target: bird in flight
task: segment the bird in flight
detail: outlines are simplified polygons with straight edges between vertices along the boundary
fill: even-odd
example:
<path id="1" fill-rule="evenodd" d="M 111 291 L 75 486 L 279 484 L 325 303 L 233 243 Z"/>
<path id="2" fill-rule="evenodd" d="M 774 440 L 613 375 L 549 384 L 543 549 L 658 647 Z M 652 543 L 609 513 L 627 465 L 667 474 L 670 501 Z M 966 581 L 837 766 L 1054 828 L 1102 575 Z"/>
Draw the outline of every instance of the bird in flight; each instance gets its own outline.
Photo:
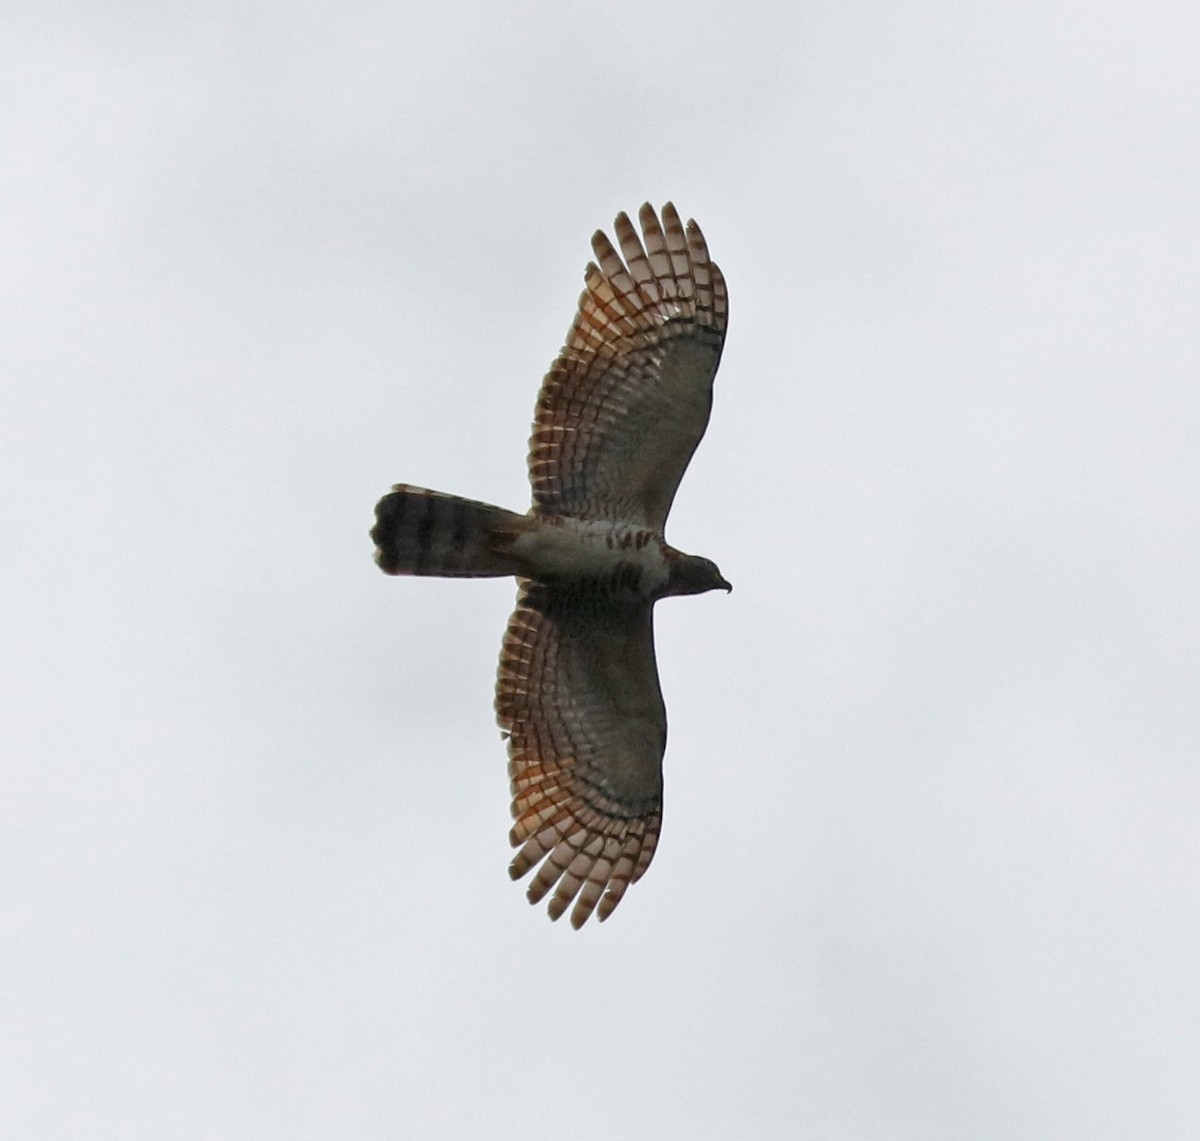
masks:
<path id="1" fill-rule="evenodd" d="M 459 577 L 516 576 L 520 591 L 502 644 L 495 703 L 499 725 L 509 742 L 514 880 L 537 868 L 526 894 L 534 904 L 550 893 L 549 915 L 556 920 L 571 906 L 571 924 L 578 929 L 594 911 L 603 922 L 650 864 L 660 834 L 666 718 L 655 659 L 652 606 L 663 597 L 731 588 L 712 560 L 682 553 L 664 542 L 664 525 L 683 474 L 706 429 L 727 322 L 726 285 L 694 220 L 684 226 L 672 203 L 658 213 L 647 203 L 639 211 L 640 234 L 624 212 L 615 218 L 616 245 L 597 230 L 576 317 L 539 393 L 528 458 L 533 503 L 526 514 L 400 483 L 378 502 L 372 536 L 377 564 L 387 574 Z"/>

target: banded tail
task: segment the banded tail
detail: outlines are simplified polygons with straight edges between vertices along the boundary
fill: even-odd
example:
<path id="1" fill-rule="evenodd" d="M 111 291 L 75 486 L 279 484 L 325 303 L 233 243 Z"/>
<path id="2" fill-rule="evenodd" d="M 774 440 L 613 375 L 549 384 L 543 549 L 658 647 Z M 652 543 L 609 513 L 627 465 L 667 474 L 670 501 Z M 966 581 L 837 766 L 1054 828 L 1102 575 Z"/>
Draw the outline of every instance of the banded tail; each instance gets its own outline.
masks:
<path id="1" fill-rule="evenodd" d="M 504 552 L 518 534 L 532 526 L 528 517 L 492 505 L 410 485 L 398 484 L 376 506 L 376 522 L 370 534 L 376 545 L 375 560 L 385 573 L 453 577 L 505 576 L 520 573 L 515 560 Z"/>

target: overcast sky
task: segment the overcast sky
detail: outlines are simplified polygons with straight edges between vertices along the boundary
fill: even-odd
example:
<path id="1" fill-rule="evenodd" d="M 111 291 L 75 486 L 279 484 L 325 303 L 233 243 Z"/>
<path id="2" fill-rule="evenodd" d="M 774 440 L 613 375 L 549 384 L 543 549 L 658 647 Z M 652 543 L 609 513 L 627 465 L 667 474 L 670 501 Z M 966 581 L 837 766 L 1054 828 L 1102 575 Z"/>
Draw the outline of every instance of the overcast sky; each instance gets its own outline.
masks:
<path id="1" fill-rule="evenodd" d="M 297 1139 L 808 1138 L 829 1141 L 1193 1138 L 1200 1115 L 1200 338 L 1200 9 L 1186 3 L 430 3 L 67 3 L 7 5 L 0 37 L 0 719 L 0 1132 L 11 1138 Z M 657 650 L 670 719 L 664 836 L 653 866 L 606 925 L 552 925 L 509 879 L 507 757 L 492 716 L 492 679 L 514 584 L 387 579 L 373 566 L 368 531 L 376 498 L 399 479 L 524 509 L 525 449 L 538 384 L 568 330 L 593 230 L 643 202 L 670 200 L 700 223 L 730 285 L 731 319 L 712 423 L 675 503 L 668 538 L 716 561 L 737 589 L 660 605 Z"/>

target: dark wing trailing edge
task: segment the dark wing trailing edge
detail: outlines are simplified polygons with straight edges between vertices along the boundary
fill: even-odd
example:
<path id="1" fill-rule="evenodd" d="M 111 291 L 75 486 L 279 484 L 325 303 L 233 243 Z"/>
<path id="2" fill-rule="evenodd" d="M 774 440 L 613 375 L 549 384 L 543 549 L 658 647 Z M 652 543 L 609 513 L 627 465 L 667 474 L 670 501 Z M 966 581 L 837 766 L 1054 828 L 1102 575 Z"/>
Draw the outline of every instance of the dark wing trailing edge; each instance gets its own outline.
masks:
<path id="1" fill-rule="evenodd" d="M 664 205 L 661 220 L 648 203 L 638 212 L 645 244 L 624 212 L 614 222 L 620 253 L 599 230 L 591 240 L 597 261 L 587 266 L 584 291 L 566 343 L 542 384 L 530 446 L 529 469 L 537 511 L 639 522 L 661 531 L 685 470 L 706 428 L 711 407 L 713 379 L 719 362 L 727 321 L 727 296 L 723 277 L 709 256 L 700 228 L 692 220 L 684 227 L 672 203 Z"/>
<path id="2" fill-rule="evenodd" d="M 595 910 L 603 921 L 650 864 L 661 827 L 662 795 L 661 765 L 666 741 L 666 720 L 654 655 L 651 606 L 524 581 L 502 648 L 496 699 L 497 719 L 509 738 L 513 825 L 509 840 L 520 848 L 510 868 L 514 880 L 541 863 L 527 893 L 534 904 L 554 888 L 548 911 L 555 920 L 574 902 L 570 923 L 578 929 Z"/>

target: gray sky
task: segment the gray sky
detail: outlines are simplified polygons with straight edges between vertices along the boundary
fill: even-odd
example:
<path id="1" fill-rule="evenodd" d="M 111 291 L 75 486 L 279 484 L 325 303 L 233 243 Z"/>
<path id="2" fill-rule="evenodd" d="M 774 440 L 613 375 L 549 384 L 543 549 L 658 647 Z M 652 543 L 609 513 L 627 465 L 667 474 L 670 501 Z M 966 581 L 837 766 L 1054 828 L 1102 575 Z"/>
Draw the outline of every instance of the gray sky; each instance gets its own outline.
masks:
<path id="1" fill-rule="evenodd" d="M 138 4 L 10 6 L 0 38 L 0 473 L 3 792 L 0 801 L 0 1123 L 7 1138 L 811 1138 L 832 1141 L 1191 1138 L 1200 1115 L 1199 661 L 1200 293 L 1200 8 L 1180 3 L 673 4 Z M 386 580 L 370 561 L 373 501 L 397 479 L 523 507 L 524 451 L 537 385 L 567 331 L 594 228 L 666 197 L 700 222 L 731 287 L 731 323 L 712 425 L 676 501 L 670 540 L 718 561 L 737 589 L 658 607 L 658 654 L 671 721 L 664 838 L 651 871 L 604 927 L 552 925 L 507 878 L 507 777 L 490 694 L 512 583 Z"/>

